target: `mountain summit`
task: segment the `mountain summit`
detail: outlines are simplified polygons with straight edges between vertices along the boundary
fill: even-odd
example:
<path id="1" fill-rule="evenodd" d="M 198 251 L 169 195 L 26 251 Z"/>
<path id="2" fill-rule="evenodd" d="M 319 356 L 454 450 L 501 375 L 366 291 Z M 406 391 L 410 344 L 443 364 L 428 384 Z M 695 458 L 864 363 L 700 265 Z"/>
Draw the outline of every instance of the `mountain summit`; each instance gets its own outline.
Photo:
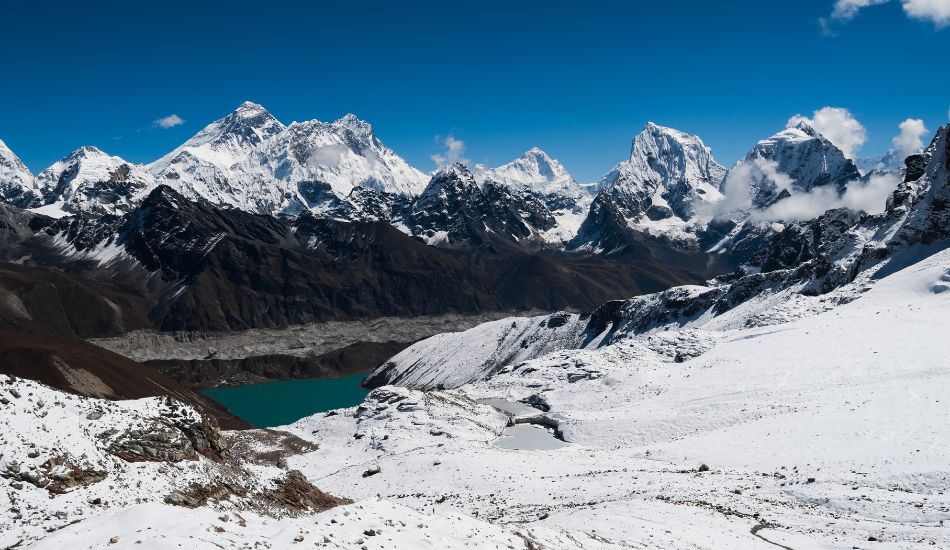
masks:
<path id="1" fill-rule="evenodd" d="M 427 175 L 412 167 L 377 138 L 371 125 L 353 115 L 349 114 L 330 123 L 315 120 L 293 123 L 253 152 L 246 161 L 233 169 L 256 181 L 273 181 L 307 208 L 319 207 L 322 195 L 317 191 L 328 192 L 338 198 L 345 198 L 354 187 L 363 186 L 379 191 L 410 196 L 418 195 L 424 188 L 428 180 Z"/>
<path id="2" fill-rule="evenodd" d="M 33 176 L 28 169 L 21 161 L 7 146 L 4 142 L 0 139 L 0 202 L 6 202 L 22 208 L 28 207 L 36 199 Z"/>
<path id="3" fill-rule="evenodd" d="M 724 186 L 729 180 L 729 176 L 750 166 L 757 166 L 748 176 L 751 208 L 763 208 L 779 199 L 783 191 L 809 191 L 817 187 L 831 186 L 841 193 L 850 181 L 860 178 L 860 173 L 852 160 L 848 159 L 842 151 L 807 122 L 803 121 L 756 143 L 746 155 L 731 168 L 724 181 Z M 775 177 L 776 172 L 785 177 Z"/>
<path id="4" fill-rule="evenodd" d="M 83 146 L 52 165 L 36 176 L 36 185 L 41 204 L 46 205 L 42 212 L 53 215 L 88 213 L 97 215 L 106 214 L 120 214 L 128 212 L 155 186 L 154 178 L 143 166 L 130 163 L 118 156 L 110 156 L 96 147 Z"/>
<path id="5" fill-rule="evenodd" d="M 682 249 L 695 250 L 698 245 L 689 224 L 698 205 L 718 201 L 720 196 L 718 188 L 725 171 L 699 137 L 649 122 L 633 140 L 629 159 L 620 163 L 602 177 L 597 186 L 598 192 L 589 213 L 572 244 L 574 248 L 591 250 L 618 251 L 625 249 L 631 241 L 631 232 L 651 240 L 661 241 Z"/>
<path id="6" fill-rule="evenodd" d="M 491 179 L 515 189 L 525 187 L 536 193 L 545 194 L 576 195 L 580 188 L 575 180 L 562 164 L 539 148 L 533 147 L 516 159 L 504 165 L 494 168 L 488 168 L 483 165 L 476 165 L 473 171 L 479 180 Z"/>
<path id="7" fill-rule="evenodd" d="M 148 167 L 157 180 L 172 187 L 191 200 L 205 200 L 215 205 L 236 208 L 260 214 L 290 214 L 309 209 L 323 209 L 336 200 L 346 197 L 354 187 L 365 186 L 379 191 L 415 196 L 424 188 L 428 177 L 412 167 L 377 139 L 371 125 L 350 113 L 330 123 L 314 120 L 283 125 L 262 106 L 251 102 L 244 102 L 232 113 L 211 123 L 186 142 Z"/>

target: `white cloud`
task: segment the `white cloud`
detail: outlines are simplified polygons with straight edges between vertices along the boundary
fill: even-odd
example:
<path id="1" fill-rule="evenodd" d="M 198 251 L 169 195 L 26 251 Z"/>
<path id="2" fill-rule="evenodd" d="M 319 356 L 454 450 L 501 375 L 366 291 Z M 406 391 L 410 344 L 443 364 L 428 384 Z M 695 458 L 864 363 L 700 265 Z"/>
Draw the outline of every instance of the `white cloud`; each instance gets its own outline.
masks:
<path id="1" fill-rule="evenodd" d="M 759 221 L 781 221 L 790 222 L 806 220 L 815 218 L 834 206 L 839 200 L 838 193 L 832 188 L 823 186 L 815 188 L 808 192 L 797 193 L 775 203 L 764 210 L 760 210 L 752 213 L 752 219 Z"/>
<path id="2" fill-rule="evenodd" d="M 888 198 L 899 183 L 899 178 L 892 173 L 872 175 L 867 181 L 855 180 L 849 183 L 844 193 L 840 197 L 834 188 L 827 186 L 818 187 L 806 192 L 797 192 L 764 210 L 753 212 L 752 219 L 764 222 L 773 222 L 777 221 L 790 222 L 808 220 L 819 216 L 829 209 L 838 208 L 849 208 L 853 210 L 876 214 L 883 212 Z"/>
<path id="3" fill-rule="evenodd" d="M 922 149 L 924 145 L 922 138 L 928 131 L 921 119 L 907 119 L 899 124 L 900 134 L 892 138 L 892 143 L 903 158 L 915 153 Z"/>
<path id="4" fill-rule="evenodd" d="M 928 20 L 932 21 L 936 27 L 941 28 L 950 24 L 950 0 L 902 0 L 902 5 L 905 12 L 909 17 Z"/>
<path id="5" fill-rule="evenodd" d="M 464 158 L 465 144 L 462 140 L 458 140 L 453 135 L 449 135 L 443 139 L 436 135 L 436 142 L 444 145 L 445 149 L 443 152 L 434 154 L 430 157 L 437 166 L 441 166 L 458 162 L 465 164 L 469 163 L 468 159 Z"/>
<path id="6" fill-rule="evenodd" d="M 712 205 L 711 210 L 705 214 L 709 217 L 717 217 L 750 208 L 754 187 L 758 188 L 770 183 L 778 189 L 792 191 L 794 179 L 778 170 L 778 165 L 776 161 L 757 157 L 750 162 L 742 162 L 729 171 L 722 189 L 723 196 L 721 200 Z"/>
<path id="7" fill-rule="evenodd" d="M 886 3 L 890 0 L 837 0 L 834 5 L 831 17 L 838 20 L 847 21 L 853 19 L 862 8 Z"/>
<path id="8" fill-rule="evenodd" d="M 757 158 L 749 162 L 740 163 L 729 172 L 723 187 L 723 198 L 706 212 L 700 212 L 701 216 L 711 218 L 746 211 L 753 221 L 762 223 L 791 222 L 813 219 L 834 208 L 848 208 L 874 214 L 883 212 L 888 198 L 899 183 L 898 175 L 890 173 L 872 175 L 867 181 L 855 180 L 850 182 L 843 193 L 839 195 L 837 189 L 831 186 L 816 187 L 807 192 L 797 191 L 794 186 L 794 179 L 778 170 L 776 161 Z M 789 191 L 790 196 L 775 203 L 764 209 L 751 209 L 752 194 L 764 184 L 772 184 L 779 190 Z"/>
<path id="9" fill-rule="evenodd" d="M 890 173 L 872 175 L 867 182 L 854 181 L 850 183 L 841 199 L 841 205 L 855 210 L 862 210 L 870 214 L 876 214 L 884 212 L 887 200 L 901 181 L 896 174 Z"/>
<path id="10" fill-rule="evenodd" d="M 176 114 L 172 114 L 154 121 L 153 122 L 154 125 L 164 129 L 166 129 L 181 125 L 185 123 L 185 120 L 184 120 Z"/>
<path id="11" fill-rule="evenodd" d="M 788 127 L 792 127 L 803 121 L 807 122 L 836 146 L 843 151 L 846 157 L 853 159 L 856 152 L 865 142 L 867 138 L 867 133 L 865 128 L 847 109 L 834 107 L 825 107 L 814 112 L 811 118 L 799 114 L 789 118 Z"/>
<path id="12" fill-rule="evenodd" d="M 907 16 L 916 19 L 932 21 L 938 29 L 950 25 L 950 0 L 900 0 L 903 10 Z M 871 6 L 885 4 L 891 0 L 836 0 L 833 6 L 833 10 L 829 18 L 820 17 L 818 21 L 822 30 L 822 34 L 826 36 L 833 36 L 837 35 L 829 24 L 834 21 L 846 22 L 855 18 L 862 9 Z"/>

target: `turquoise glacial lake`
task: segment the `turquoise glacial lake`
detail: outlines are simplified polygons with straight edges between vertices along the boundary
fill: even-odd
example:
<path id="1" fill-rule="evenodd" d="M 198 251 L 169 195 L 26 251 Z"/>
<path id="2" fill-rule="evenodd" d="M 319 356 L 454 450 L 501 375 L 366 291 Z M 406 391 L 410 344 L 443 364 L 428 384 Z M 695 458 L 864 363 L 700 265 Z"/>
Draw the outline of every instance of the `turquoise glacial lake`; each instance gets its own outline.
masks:
<path id="1" fill-rule="evenodd" d="M 364 373 L 347 377 L 328 379 L 306 379 L 284 380 L 243 386 L 206 389 L 203 393 L 207 396 L 224 405 L 233 413 L 256 427 L 263 428 L 289 424 L 307 416 L 339 408 L 351 407 L 361 403 L 370 390 L 361 387 L 360 383 L 366 375 Z"/>

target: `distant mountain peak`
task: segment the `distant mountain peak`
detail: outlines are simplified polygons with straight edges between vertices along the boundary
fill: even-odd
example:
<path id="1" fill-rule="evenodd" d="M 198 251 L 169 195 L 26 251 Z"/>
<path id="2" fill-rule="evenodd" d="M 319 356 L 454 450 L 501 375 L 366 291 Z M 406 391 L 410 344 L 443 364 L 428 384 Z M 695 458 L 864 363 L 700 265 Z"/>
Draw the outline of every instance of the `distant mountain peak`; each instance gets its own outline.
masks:
<path id="1" fill-rule="evenodd" d="M 4 142 L 0 139 L 0 202 L 7 202 L 19 207 L 29 207 L 37 198 L 33 175 L 22 162 Z"/>
<path id="2" fill-rule="evenodd" d="M 480 181 L 492 180 L 505 185 L 512 189 L 521 188 L 527 188 L 536 193 L 552 195 L 578 196 L 584 194 L 571 175 L 562 164 L 538 147 L 532 147 L 513 161 L 495 168 L 489 168 L 483 165 L 475 165 L 474 170 L 476 178 Z"/>
<path id="3" fill-rule="evenodd" d="M 251 115 L 256 114 L 267 111 L 263 106 L 257 103 L 250 101 L 244 101 L 235 109 L 235 113 L 247 114 Z"/>
<path id="4" fill-rule="evenodd" d="M 463 164 L 459 162 L 445 164 L 439 167 L 432 176 L 432 180 L 447 178 L 456 178 L 466 180 L 472 180 L 474 183 L 474 178 L 472 172 Z"/>
<path id="5" fill-rule="evenodd" d="M 47 213 L 67 213 L 120 214 L 130 211 L 145 194 L 155 186 L 155 180 L 144 166 L 131 163 L 120 157 L 110 155 L 93 146 L 82 146 L 44 170 L 36 176 L 36 185 L 39 202 L 47 207 Z"/>
<path id="6" fill-rule="evenodd" d="M 711 151 L 698 136 L 649 122 L 632 140 L 630 158 L 616 166 L 601 179 L 598 185 L 599 189 L 609 189 L 620 186 L 624 188 L 629 196 L 655 196 L 663 198 L 676 215 L 682 219 L 689 219 L 692 215 L 693 203 L 697 201 L 706 202 L 714 200 L 719 196 L 718 187 L 726 171 L 713 157 Z"/>
<path id="7" fill-rule="evenodd" d="M 679 249 L 694 250 L 699 246 L 691 226 L 696 217 L 697 206 L 717 201 L 721 195 L 718 188 L 726 170 L 714 160 L 710 149 L 697 136 L 648 121 L 632 141 L 629 159 L 621 162 L 601 178 L 597 185 L 598 192 L 593 204 L 570 246 L 577 249 L 614 251 L 624 250 L 631 242 L 630 234 L 635 234 L 637 239 L 645 238 L 668 243 Z"/>
<path id="8" fill-rule="evenodd" d="M 775 164 L 775 170 L 792 178 L 794 190 L 808 191 L 816 187 L 831 185 L 839 191 L 843 191 L 848 182 L 859 178 L 860 174 L 853 161 L 847 158 L 843 151 L 815 129 L 806 121 L 800 121 L 796 125 L 783 129 L 769 137 L 758 141 L 748 153 L 730 169 L 730 173 L 742 165 L 761 159 Z M 774 201 L 781 191 L 771 179 L 763 174 L 754 174 L 749 182 L 751 206 L 755 208 L 761 208 Z"/>
<path id="9" fill-rule="evenodd" d="M 71 152 L 63 159 L 73 159 L 97 156 L 110 156 L 100 149 L 94 146 L 84 145 Z"/>

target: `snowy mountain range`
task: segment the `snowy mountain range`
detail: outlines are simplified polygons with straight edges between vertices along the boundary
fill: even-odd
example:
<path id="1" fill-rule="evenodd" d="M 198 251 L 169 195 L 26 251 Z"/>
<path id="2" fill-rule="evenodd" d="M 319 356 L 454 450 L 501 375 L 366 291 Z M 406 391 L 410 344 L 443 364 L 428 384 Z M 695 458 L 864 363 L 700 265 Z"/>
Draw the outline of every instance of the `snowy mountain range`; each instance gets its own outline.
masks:
<path id="1" fill-rule="evenodd" d="M 827 187 L 839 195 L 862 176 L 853 162 L 805 121 L 761 141 L 727 173 L 699 137 L 649 122 L 633 140 L 630 157 L 607 172 L 595 186 L 578 184 L 561 163 L 534 147 L 512 162 L 493 168 L 475 164 L 470 171 L 476 186 L 454 199 L 439 189 L 446 181 L 439 173 L 426 174 L 411 166 L 378 139 L 370 125 L 350 114 L 330 123 L 315 120 L 284 125 L 258 104 L 245 102 L 230 114 L 210 124 L 167 155 L 144 167 L 84 146 L 34 177 L 5 145 L 0 148 L 0 196 L 5 202 L 50 216 L 122 214 L 130 211 L 159 185 L 168 185 L 187 199 L 272 216 L 295 216 L 302 212 L 344 221 L 381 221 L 436 245 L 456 246 L 483 243 L 478 225 L 518 246 L 563 248 L 581 253 L 634 254 L 644 246 L 659 246 L 686 253 L 751 249 L 748 240 L 768 230 L 768 224 L 748 222 L 756 213 L 796 194 Z M 900 173 L 893 156 L 874 161 L 875 174 Z M 445 219 L 437 223 L 438 212 L 422 212 L 433 203 L 433 195 L 445 195 Z"/>
<path id="2" fill-rule="evenodd" d="M 62 391 L 22 377 L 0 376 L 0 545 L 42 548 L 308 546 L 367 547 L 634 548 L 948 548 L 947 386 L 950 381 L 947 311 L 950 299 L 950 127 L 942 126 L 926 149 L 905 159 L 902 177 L 879 214 L 837 207 L 805 221 L 770 222 L 741 268 L 701 284 L 674 286 L 605 303 L 584 313 L 569 311 L 506 318 L 418 341 L 384 363 L 368 380 L 375 387 L 357 406 L 311 415 L 285 427 L 221 431 L 198 407 L 167 396 L 115 402 L 87 394 L 112 389 L 93 372 L 50 358 L 50 383 L 68 378 L 87 393 Z M 492 258 L 430 247 L 384 223 L 344 222 L 307 213 L 289 220 L 191 202 L 168 186 L 158 186 L 131 215 L 50 219 L 4 204 L 3 227 L 28 232 L 27 247 L 46 234 L 94 246 L 102 234 L 125 236 L 114 244 L 142 264 L 164 266 L 148 284 L 181 284 L 179 308 L 223 287 L 241 297 L 233 309 L 216 297 L 179 318 L 233 314 L 262 301 L 268 314 L 307 303 L 292 285 L 345 280 L 326 294 L 338 303 L 373 300 L 411 306 L 429 293 L 459 294 L 466 280 L 446 280 L 462 264 L 484 269 Z M 759 224 L 752 206 L 813 194 L 816 189 L 847 193 L 852 171 L 820 137 L 799 126 L 761 143 L 730 173 L 734 179 L 751 163 L 744 195 L 745 226 Z M 430 231 L 484 238 L 514 223 L 506 184 L 481 182 L 463 166 L 440 169 L 403 216 L 425 235 Z M 678 149 L 687 139 L 653 150 L 673 134 L 648 128 L 641 145 L 656 174 L 673 166 L 680 185 L 622 176 L 598 192 L 597 200 L 626 216 L 677 204 L 669 190 L 703 190 L 704 171 L 664 160 L 701 158 Z M 13 315 L 26 324 L 54 310 L 41 299 L 50 292 L 17 292 L 29 277 L 10 278 L 29 266 L 10 263 L 0 270 L 7 291 L 0 303 L 0 328 Z M 88 293 L 122 281 L 99 276 L 69 289 L 89 311 L 119 309 L 127 323 L 137 309 L 126 289 L 94 309 Z M 478 302 L 500 281 L 532 277 L 529 267 L 544 258 L 535 256 L 464 299 Z M 372 285 L 344 295 L 361 278 L 382 281 L 393 267 L 409 266 L 385 297 Z M 249 264 L 258 271 L 227 280 L 212 276 Z M 522 295 L 556 288 L 531 282 L 506 291 Z M 365 259 L 383 266 L 376 272 L 340 271 Z M 550 275 L 571 265 L 561 258 L 533 272 Z M 436 276 L 417 288 L 408 285 L 437 262 Z M 300 250 L 310 245 L 322 263 L 307 263 Z M 278 292 L 295 294 L 288 306 L 277 304 Z M 373 234 L 386 236 L 381 248 L 372 248 Z M 824 161 L 833 171 L 814 172 Z"/>

